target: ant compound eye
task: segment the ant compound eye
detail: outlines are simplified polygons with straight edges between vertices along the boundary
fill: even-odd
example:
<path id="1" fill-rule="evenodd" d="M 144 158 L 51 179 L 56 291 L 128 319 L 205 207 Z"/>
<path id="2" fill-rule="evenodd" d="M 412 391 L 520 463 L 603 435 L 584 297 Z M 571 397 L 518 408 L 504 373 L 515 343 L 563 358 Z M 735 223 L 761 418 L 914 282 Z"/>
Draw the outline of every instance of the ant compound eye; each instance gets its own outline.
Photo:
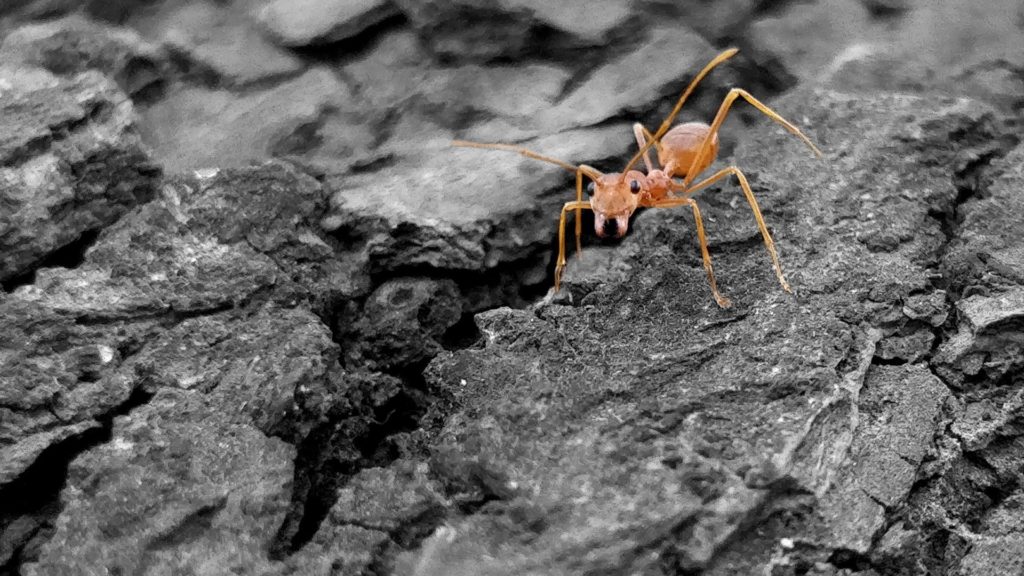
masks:
<path id="1" fill-rule="evenodd" d="M 630 183 L 630 189 L 631 193 L 636 194 L 638 194 L 641 190 L 641 186 L 638 180 L 632 180 Z"/>
<path id="2" fill-rule="evenodd" d="M 587 187 L 586 189 L 588 195 L 593 196 L 595 193 L 596 187 L 594 182 L 590 182 Z"/>

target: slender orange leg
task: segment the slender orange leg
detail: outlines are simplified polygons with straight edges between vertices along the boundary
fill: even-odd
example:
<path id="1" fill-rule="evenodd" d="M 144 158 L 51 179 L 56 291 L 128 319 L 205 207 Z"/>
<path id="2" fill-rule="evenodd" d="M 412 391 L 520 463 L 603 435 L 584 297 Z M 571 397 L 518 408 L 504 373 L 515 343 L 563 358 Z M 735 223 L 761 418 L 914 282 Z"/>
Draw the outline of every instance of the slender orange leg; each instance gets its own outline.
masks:
<path id="1" fill-rule="evenodd" d="M 496 143 L 484 143 L 460 140 L 452 141 L 452 146 L 459 147 L 485 149 L 491 149 L 514 152 L 526 157 L 556 165 L 575 173 L 576 177 L 576 204 L 590 204 L 583 202 L 582 181 L 583 175 L 595 180 L 601 176 L 601 172 L 591 166 L 583 165 L 576 166 L 555 158 L 539 154 L 521 146 Z M 575 229 L 576 241 L 576 253 L 579 258 L 582 254 L 581 240 L 582 234 L 582 208 L 577 208 Z"/>
<path id="2" fill-rule="evenodd" d="M 635 123 L 633 127 L 634 134 L 640 150 L 643 150 L 642 156 L 647 172 L 649 173 L 654 169 L 647 150 L 646 143 L 654 136 L 640 123 Z M 656 148 L 659 143 L 655 143 Z"/>
<path id="3" fill-rule="evenodd" d="M 722 52 L 714 58 L 693 78 L 676 103 L 673 109 L 646 144 L 633 156 L 622 171 L 624 173 L 630 169 L 650 147 L 654 146 L 669 129 L 688 98 L 702 79 L 717 66 L 735 55 L 739 49 L 731 48 Z"/>
<path id="4" fill-rule="evenodd" d="M 737 88 L 732 88 L 723 101 L 698 152 L 695 156 L 683 180 L 684 190 L 688 187 L 697 176 L 696 168 L 706 162 L 713 136 L 718 132 L 734 101 L 740 96 L 760 111 L 781 125 L 808 145 L 818 157 L 822 156 L 821 151 L 796 127 L 744 90 Z"/>
<path id="5" fill-rule="evenodd" d="M 667 208 L 687 205 L 692 208 L 696 225 L 697 233 L 704 266 L 712 293 L 718 305 L 722 308 L 729 308 L 731 305 L 731 301 L 719 293 L 708 249 L 702 217 L 697 203 L 692 198 L 672 198 L 659 201 L 652 207 Z"/>
<path id="6" fill-rule="evenodd" d="M 577 202 L 567 202 L 563 207 L 560 216 L 558 236 L 559 252 L 556 264 L 554 286 L 556 292 L 559 290 L 562 273 L 566 265 L 565 248 L 565 233 L 566 215 L 569 210 L 576 210 L 578 214 L 583 209 L 592 209 L 589 201 L 579 201 Z"/>
<path id="7" fill-rule="evenodd" d="M 576 171 L 576 201 L 577 205 L 590 204 L 583 201 L 583 175 L 586 174 L 593 178 L 592 174 L 601 174 L 595 169 L 586 165 L 580 165 Z M 582 258 L 581 238 L 582 236 L 582 207 L 577 207 L 575 217 L 575 230 L 576 252 L 578 258 Z"/>
<path id="8" fill-rule="evenodd" d="M 731 175 L 735 175 L 752 210 L 772 262 L 773 268 L 784 291 L 792 293 L 791 288 L 784 276 L 774 243 L 765 223 L 757 201 L 744 174 L 734 165 L 719 171 L 701 182 L 683 190 L 684 195 L 689 196 L 721 179 Z"/>
<path id="9" fill-rule="evenodd" d="M 529 158 L 538 160 L 556 165 L 575 173 L 579 168 L 561 160 L 536 153 L 524 147 L 512 145 L 492 143 L 483 143 L 460 140 L 453 140 L 451 145 L 457 147 L 487 149 L 503 150 L 516 153 Z"/>

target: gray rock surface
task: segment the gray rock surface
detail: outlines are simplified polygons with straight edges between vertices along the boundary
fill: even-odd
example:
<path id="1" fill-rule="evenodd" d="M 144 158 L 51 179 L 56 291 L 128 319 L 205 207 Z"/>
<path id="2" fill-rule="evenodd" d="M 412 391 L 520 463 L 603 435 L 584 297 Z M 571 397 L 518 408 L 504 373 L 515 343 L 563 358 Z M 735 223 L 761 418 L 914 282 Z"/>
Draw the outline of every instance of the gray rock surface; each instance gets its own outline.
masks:
<path id="1" fill-rule="evenodd" d="M 202 392 L 166 389 L 144 407 L 116 421 L 111 441 L 81 455 L 69 471 L 68 483 L 62 493 L 63 507 L 53 538 L 43 547 L 40 562 L 28 565 L 26 575 L 120 572 L 175 571 L 195 573 L 219 570 L 218 566 L 244 566 L 249 573 L 257 572 L 288 506 L 294 449 L 278 439 L 266 437 L 252 426 L 235 421 L 204 401 Z"/>
<path id="2" fill-rule="evenodd" d="M 1022 544 L 1024 297 L 1020 240 L 1024 154 L 1021 144 L 1019 6 L 1007 0 L 970 8 L 951 1 L 673 2 L 569 1 L 299 3 L 261 0 L 124 0 L 74 5 L 54 0 L 17 0 L 0 7 L 0 173 L 0 576 L 56 574 L 647 574 L 893 576 L 1018 574 Z M 735 306 L 723 311 L 711 299 L 688 210 L 647 210 L 635 215 L 624 240 L 598 241 L 585 214 L 583 258 L 572 257 L 560 293 L 547 296 L 559 207 L 575 195 L 570 172 L 506 152 L 451 148 L 453 138 L 510 143 L 614 172 L 635 149 L 632 122 L 655 128 L 692 75 L 722 47 L 737 42 L 742 52 L 709 76 L 684 109 L 679 121 L 710 120 L 729 86 L 742 86 L 799 126 L 826 152 L 823 160 L 742 101 L 722 127 L 720 168 L 733 163 L 747 173 L 796 294 L 780 291 L 751 213 L 735 181 L 725 180 L 698 193 L 719 285 Z"/>
<path id="3" fill-rule="evenodd" d="M 296 132 L 315 125 L 334 109 L 342 107 L 352 95 L 347 85 L 323 68 L 314 68 L 298 77 L 268 89 L 245 94 L 236 94 L 224 89 L 184 86 L 170 90 L 167 97 L 141 111 L 143 122 L 142 134 L 170 173 L 181 173 L 202 168 L 238 168 L 269 157 Z"/>
<path id="4" fill-rule="evenodd" d="M 6 36 L 0 46 L 0 59 L 8 64 L 16 62 L 44 68 L 58 75 L 72 75 L 92 69 L 99 70 L 112 77 L 125 92 L 132 95 L 157 87 L 164 82 L 169 73 L 170 63 L 166 52 L 144 40 L 133 31 L 92 21 L 77 14 L 60 19 L 23 26 Z"/>
<path id="5" fill-rule="evenodd" d="M 78 240 L 82 235 L 111 224 L 132 207 L 152 196 L 160 170 L 152 163 L 138 136 L 133 104 L 110 80 L 91 70 L 63 80 L 42 69 L 25 67 L 1 67 L 0 78 L 0 197 L 4 210 L 0 217 L 0 281 L 7 281 L 29 272 L 49 254 Z"/>
<path id="6" fill-rule="evenodd" d="M 367 28 L 398 14 L 397 10 L 389 0 L 298 0 L 268 0 L 258 13 L 258 17 L 269 32 L 275 36 L 284 46 L 303 46 L 335 42 L 355 36 Z"/>
<path id="7" fill-rule="evenodd" d="M 168 50 L 180 55 L 195 67 L 199 74 L 211 74 L 227 85 L 244 85 L 297 75 L 303 68 L 302 60 L 275 44 L 261 34 L 257 23 L 251 18 L 247 18 L 242 10 L 210 3 L 166 4 L 161 10 L 141 13 L 130 21 L 133 27 L 149 37 L 158 38 Z"/>

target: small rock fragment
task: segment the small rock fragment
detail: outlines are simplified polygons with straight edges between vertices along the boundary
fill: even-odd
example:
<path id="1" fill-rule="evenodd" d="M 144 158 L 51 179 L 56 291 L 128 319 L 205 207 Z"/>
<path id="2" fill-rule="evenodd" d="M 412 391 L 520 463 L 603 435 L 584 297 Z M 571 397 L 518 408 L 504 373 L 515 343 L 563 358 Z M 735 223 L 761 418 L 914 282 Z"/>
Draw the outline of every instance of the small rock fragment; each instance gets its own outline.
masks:
<path id="1" fill-rule="evenodd" d="M 332 43 L 352 37 L 372 26 L 398 14 L 397 10 L 389 0 L 270 0 L 259 12 L 258 17 L 270 33 L 286 46 L 297 47 Z"/>

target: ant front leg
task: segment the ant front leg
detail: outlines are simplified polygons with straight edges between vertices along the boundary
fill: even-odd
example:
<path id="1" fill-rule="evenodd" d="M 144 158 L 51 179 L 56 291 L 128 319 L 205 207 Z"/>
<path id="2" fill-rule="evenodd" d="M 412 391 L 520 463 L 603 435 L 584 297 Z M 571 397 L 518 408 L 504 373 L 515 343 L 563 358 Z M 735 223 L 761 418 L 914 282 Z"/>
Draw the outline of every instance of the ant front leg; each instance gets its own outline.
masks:
<path id="1" fill-rule="evenodd" d="M 717 304 L 722 308 L 727 308 L 731 307 L 731 301 L 720 293 L 718 289 L 707 245 L 706 237 L 702 217 L 698 206 L 696 202 L 690 198 L 672 198 L 659 201 L 653 205 L 653 207 L 664 208 L 668 208 L 687 205 L 691 207 L 693 212 L 704 266 L 708 279 L 711 290 Z"/>
<path id="2" fill-rule="evenodd" d="M 697 184 L 684 190 L 684 194 L 688 196 L 703 188 L 704 188 L 729 175 L 735 175 L 752 210 L 763 240 L 772 262 L 775 273 L 784 291 L 792 294 L 792 289 L 784 276 L 774 243 L 766 225 L 756 199 L 744 174 L 734 165 L 717 172 L 708 178 Z"/>
<path id="3" fill-rule="evenodd" d="M 576 250 L 577 258 L 582 258 L 582 249 L 581 245 L 582 229 L 582 207 L 585 205 L 589 207 L 589 202 L 583 202 L 583 177 L 585 174 L 592 178 L 601 174 L 595 169 L 586 165 L 579 165 L 576 169 L 576 198 L 575 231 Z"/>
<path id="4" fill-rule="evenodd" d="M 581 213 L 583 209 L 592 209 L 591 205 L 589 201 L 579 201 L 575 202 L 567 202 L 563 207 L 560 215 L 558 237 L 559 253 L 556 263 L 554 283 L 554 290 L 556 293 L 559 289 L 563 270 L 566 266 L 565 247 L 565 234 L 566 214 L 571 210 L 576 210 L 577 214 Z M 581 218 L 577 216 L 577 224 Z M 579 235 L 576 239 L 579 240 Z"/>

